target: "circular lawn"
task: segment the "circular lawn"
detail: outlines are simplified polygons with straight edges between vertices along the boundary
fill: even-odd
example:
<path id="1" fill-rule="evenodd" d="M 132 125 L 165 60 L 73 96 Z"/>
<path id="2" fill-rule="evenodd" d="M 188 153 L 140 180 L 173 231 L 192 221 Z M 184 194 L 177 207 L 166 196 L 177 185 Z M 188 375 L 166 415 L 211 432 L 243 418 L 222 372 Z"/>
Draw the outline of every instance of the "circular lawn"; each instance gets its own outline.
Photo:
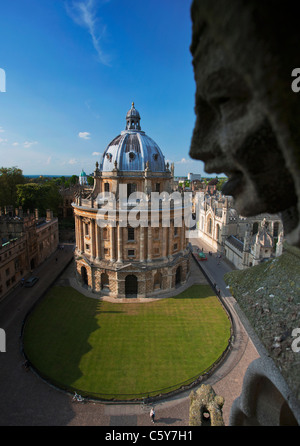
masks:
<path id="1" fill-rule="evenodd" d="M 131 399 L 165 393 L 192 382 L 215 362 L 227 347 L 230 336 L 230 322 L 222 306 L 210 287 L 205 285 L 194 285 L 175 297 L 140 303 L 113 303 L 86 297 L 71 287 L 53 287 L 35 308 L 26 321 L 23 334 L 24 352 L 29 360 L 42 376 L 63 389 L 76 390 L 82 394 L 105 399 Z"/>

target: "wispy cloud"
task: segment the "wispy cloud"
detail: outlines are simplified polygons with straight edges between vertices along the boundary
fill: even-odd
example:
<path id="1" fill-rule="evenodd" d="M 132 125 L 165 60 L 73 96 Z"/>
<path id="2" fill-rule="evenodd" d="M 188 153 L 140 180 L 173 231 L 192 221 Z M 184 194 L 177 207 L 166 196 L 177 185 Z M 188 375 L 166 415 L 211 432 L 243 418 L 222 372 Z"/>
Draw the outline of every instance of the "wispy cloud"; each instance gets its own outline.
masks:
<path id="1" fill-rule="evenodd" d="M 25 141 L 23 145 L 24 145 L 24 148 L 29 148 L 33 145 L 35 145 L 39 142 L 35 141 Z"/>
<path id="2" fill-rule="evenodd" d="M 0 126 L 0 133 L 4 132 L 6 130 L 2 129 L 4 128 Z"/>
<path id="3" fill-rule="evenodd" d="M 89 137 L 91 137 L 89 132 L 79 132 L 78 134 L 79 138 L 85 139 L 86 140 L 91 138 Z"/>
<path id="4" fill-rule="evenodd" d="M 73 158 L 74 159 L 70 159 L 68 162 L 68 164 L 69 164 L 73 165 L 78 163 L 78 160 Z"/>
<path id="5" fill-rule="evenodd" d="M 175 162 L 178 164 L 185 164 L 189 161 L 184 158 L 180 159 L 182 160 Z"/>
<path id="6" fill-rule="evenodd" d="M 102 153 L 98 152 L 94 152 L 93 151 L 92 156 L 98 156 Z"/>
<path id="7" fill-rule="evenodd" d="M 66 9 L 68 14 L 72 19 L 75 23 L 84 28 L 86 28 L 92 40 L 93 46 L 97 53 L 98 58 L 100 62 L 106 65 L 110 65 L 110 59 L 107 54 L 103 53 L 102 47 L 101 40 L 106 30 L 106 26 L 100 23 L 100 18 L 97 16 L 96 5 L 99 6 L 99 1 L 93 0 L 70 0 L 66 2 Z M 107 0 L 104 2 L 107 3 Z M 100 3 L 104 3 L 103 1 Z"/>

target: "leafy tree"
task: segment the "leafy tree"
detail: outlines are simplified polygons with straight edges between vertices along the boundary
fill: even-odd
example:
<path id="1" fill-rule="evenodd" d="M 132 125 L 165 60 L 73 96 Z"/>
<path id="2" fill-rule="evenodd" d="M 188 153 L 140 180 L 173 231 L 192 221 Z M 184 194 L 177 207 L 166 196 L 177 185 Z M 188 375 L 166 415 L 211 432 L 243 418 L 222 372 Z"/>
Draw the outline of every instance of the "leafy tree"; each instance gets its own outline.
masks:
<path id="1" fill-rule="evenodd" d="M 89 186 L 93 186 L 94 182 L 94 178 L 91 176 L 87 176 L 87 182 Z"/>
<path id="2" fill-rule="evenodd" d="M 16 167 L 0 167 L 0 206 L 2 207 L 7 205 L 11 205 L 15 208 L 17 204 L 17 199 L 16 186 L 19 184 L 25 184 L 25 179 L 22 170 Z"/>
<path id="3" fill-rule="evenodd" d="M 39 209 L 40 215 L 45 215 L 47 209 L 51 209 L 53 211 L 54 215 L 58 215 L 58 209 L 60 204 L 62 200 L 57 184 L 53 181 L 48 183 L 41 184 L 35 183 L 28 183 L 21 185 L 17 185 L 17 200 L 18 206 L 22 206 L 25 212 L 28 209 L 32 211 L 35 209 Z"/>

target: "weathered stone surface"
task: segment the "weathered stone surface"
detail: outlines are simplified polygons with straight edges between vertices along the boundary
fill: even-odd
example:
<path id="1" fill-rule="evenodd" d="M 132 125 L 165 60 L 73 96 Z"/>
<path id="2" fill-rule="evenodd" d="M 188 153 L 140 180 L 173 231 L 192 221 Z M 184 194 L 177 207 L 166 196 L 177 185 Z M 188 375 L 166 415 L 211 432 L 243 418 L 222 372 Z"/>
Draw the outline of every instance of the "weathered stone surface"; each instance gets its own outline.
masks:
<path id="1" fill-rule="evenodd" d="M 218 396 L 210 385 L 203 385 L 196 391 L 191 391 L 190 396 L 189 426 L 224 426 L 224 423 L 222 413 L 222 408 L 224 404 L 224 399 L 222 396 Z"/>
<path id="2" fill-rule="evenodd" d="M 286 235 L 290 244 L 300 247 L 300 127 L 298 123 L 300 112 L 300 98 L 292 89 L 292 70 L 299 66 L 299 57 L 296 50 L 300 40 L 300 30 L 297 22 L 298 16 L 295 3 L 290 1 L 283 3 L 279 0 L 264 2 L 257 0 L 248 0 L 244 2 L 237 0 L 194 0 L 192 7 L 193 35 L 191 47 L 196 85 L 196 122 L 189 155 L 205 162 L 205 170 L 209 173 L 225 173 L 229 179 L 224 188 L 225 194 L 234 196 L 236 209 L 241 214 L 248 216 L 266 212 L 281 214 Z"/>
<path id="3" fill-rule="evenodd" d="M 298 248 L 285 246 L 285 252 L 279 257 L 243 271 L 234 271 L 225 275 L 224 279 L 229 285 L 234 296 L 260 339 L 282 374 L 290 388 L 294 391 L 296 397 L 300 400 L 299 353 L 293 351 L 292 345 L 295 338 L 292 333 L 294 329 L 300 327 L 300 256 Z"/>

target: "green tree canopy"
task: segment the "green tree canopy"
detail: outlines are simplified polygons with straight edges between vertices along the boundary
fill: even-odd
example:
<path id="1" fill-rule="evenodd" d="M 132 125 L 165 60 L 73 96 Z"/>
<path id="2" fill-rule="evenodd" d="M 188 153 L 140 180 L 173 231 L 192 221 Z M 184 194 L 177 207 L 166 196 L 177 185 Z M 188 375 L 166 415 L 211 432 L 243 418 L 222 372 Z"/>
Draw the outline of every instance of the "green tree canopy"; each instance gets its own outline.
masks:
<path id="1" fill-rule="evenodd" d="M 5 207 L 3 206 L 11 205 L 15 208 L 17 204 L 17 195 L 16 186 L 19 184 L 25 184 L 25 179 L 22 170 L 16 167 L 0 167 L 0 207 Z"/>
<path id="2" fill-rule="evenodd" d="M 41 215 L 45 215 L 48 208 L 53 211 L 54 215 L 58 215 L 58 208 L 62 200 L 62 198 L 59 192 L 58 185 L 54 182 L 43 183 L 45 184 L 37 183 L 28 183 L 21 185 L 17 185 L 17 205 L 22 207 L 25 212 L 28 208 L 31 211 L 38 209 Z"/>

